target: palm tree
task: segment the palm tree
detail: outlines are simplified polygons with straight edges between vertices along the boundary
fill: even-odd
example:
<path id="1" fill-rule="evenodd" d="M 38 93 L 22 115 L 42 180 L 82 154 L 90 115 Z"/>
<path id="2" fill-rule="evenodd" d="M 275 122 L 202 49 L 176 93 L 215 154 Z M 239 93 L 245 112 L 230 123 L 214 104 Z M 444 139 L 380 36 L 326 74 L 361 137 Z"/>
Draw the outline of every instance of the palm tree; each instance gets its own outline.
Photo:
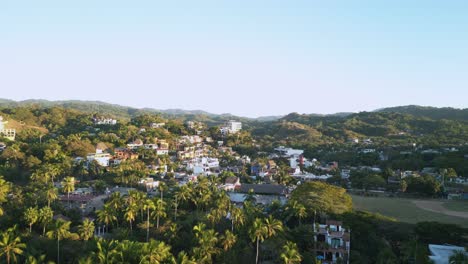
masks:
<path id="1" fill-rule="evenodd" d="M 11 187 L 10 183 L 4 180 L 2 176 L 0 176 L 0 204 L 7 201 L 6 200 L 7 196 L 10 191 L 10 187 Z M 0 216 L 4 215 L 3 214 L 3 210 L 1 206 L 0 208 Z"/>
<path id="2" fill-rule="evenodd" d="M 90 220 L 87 218 L 86 217 L 83 221 L 82 225 L 80 225 L 78 226 L 78 230 L 80 238 L 86 241 L 90 239 L 94 236 L 95 227 L 94 222 Z"/>
<path id="3" fill-rule="evenodd" d="M 55 223 L 52 230 L 47 232 L 47 237 L 57 239 L 57 264 L 61 263 L 60 262 L 60 240 L 71 237 L 72 233 L 70 232 L 70 228 L 71 222 L 58 219 Z"/>
<path id="4" fill-rule="evenodd" d="M 234 232 L 234 226 L 242 226 L 245 222 L 245 216 L 243 212 L 240 208 L 233 206 L 230 213 L 231 223 L 231 232 Z"/>
<path id="5" fill-rule="evenodd" d="M 113 210 L 118 211 L 121 209 L 124 203 L 124 201 L 119 192 L 113 192 L 109 197 L 109 201 L 105 204 L 108 204 Z"/>
<path id="6" fill-rule="evenodd" d="M 107 204 L 105 204 L 102 210 L 98 210 L 96 211 L 98 218 L 99 222 L 104 223 L 106 226 L 107 232 L 108 230 L 108 226 L 114 222 L 115 221 L 117 221 L 117 218 L 113 209 Z"/>
<path id="7" fill-rule="evenodd" d="M 36 223 L 39 219 L 39 210 L 36 208 L 38 207 L 30 207 L 29 209 L 28 207 L 24 213 L 24 218 L 27 223 L 28 223 L 29 227 L 29 233 L 33 232 L 32 231 L 32 225 Z"/>
<path id="8" fill-rule="evenodd" d="M 205 224 L 198 224 L 194 228 L 195 235 L 198 241 L 198 247 L 194 248 L 193 251 L 198 263 L 212 263 L 212 256 L 218 253 L 219 249 L 215 246 L 218 242 L 218 233 L 213 230 L 214 229 L 205 230 Z"/>
<path id="9" fill-rule="evenodd" d="M 46 257 L 45 253 L 44 255 L 39 255 L 41 256 L 36 257 L 32 255 L 28 255 L 25 260 L 25 264 L 35 264 L 50 263 L 45 261 Z"/>
<path id="10" fill-rule="evenodd" d="M 153 217 L 156 217 L 157 221 L 157 228 L 159 228 L 160 218 L 164 218 L 167 216 L 166 209 L 166 204 L 163 200 L 159 199 L 158 199 L 155 204 L 155 208 L 153 212 Z"/>
<path id="11" fill-rule="evenodd" d="M 277 219 L 275 219 L 271 216 L 270 216 L 264 220 L 264 222 L 266 230 L 266 238 L 268 238 L 276 235 L 277 232 L 283 231 L 283 226 L 281 221 Z"/>
<path id="12" fill-rule="evenodd" d="M 22 243 L 21 244 L 21 239 L 20 237 L 15 235 L 15 232 L 16 226 L 12 228 L 11 228 L 4 232 L 2 234 L 0 242 L 0 257 L 4 255 L 6 256 L 6 258 L 7 264 L 10 264 L 12 259 L 16 264 L 17 260 L 17 255 L 22 255 L 23 253 L 23 249 L 26 248 L 26 244 Z"/>
<path id="13" fill-rule="evenodd" d="M 144 252 L 143 257 L 140 263 L 149 264 L 171 263 L 175 262 L 175 261 L 174 257 L 170 251 L 171 247 L 163 242 L 157 241 L 156 241 L 152 239 L 147 243 L 145 244 L 142 251 Z"/>
<path id="14" fill-rule="evenodd" d="M 176 263 L 179 264 L 197 264 L 197 262 L 195 261 L 186 254 L 186 252 L 182 251 L 178 254 Z"/>
<path id="15" fill-rule="evenodd" d="M 451 257 L 450 255 L 449 262 L 451 264 L 467 264 L 468 262 L 468 254 L 465 252 L 461 250 L 457 251 L 455 251 L 455 252 Z"/>
<path id="16" fill-rule="evenodd" d="M 296 264 L 301 263 L 302 259 L 302 257 L 299 252 L 298 248 L 296 244 L 290 241 L 289 241 L 283 246 L 282 251 L 280 257 L 283 261 L 284 264 Z"/>
<path id="17" fill-rule="evenodd" d="M 275 236 L 277 232 L 282 231 L 283 227 L 282 222 L 276 219 L 270 217 L 263 220 L 259 218 L 255 219 L 249 232 L 252 242 L 256 242 L 256 263 L 258 263 L 259 253 L 259 243 L 270 237 Z"/>
<path id="18" fill-rule="evenodd" d="M 262 220 L 258 218 L 256 218 L 253 223 L 251 228 L 249 234 L 252 240 L 252 241 L 256 243 L 256 262 L 254 263 L 258 264 L 259 252 L 259 243 L 264 241 L 264 240 L 266 236 L 266 228 Z"/>
<path id="19" fill-rule="evenodd" d="M 75 189 L 75 181 L 74 177 L 72 177 L 68 176 L 70 177 L 65 177 L 63 181 L 61 182 L 63 191 L 67 193 L 68 207 L 70 207 L 70 201 L 69 196 L 70 192 L 74 191 Z"/>
<path id="20" fill-rule="evenodd" d="M 46 191 L 46 198 L 48 203 L 48 207 L 50 207 L 51 202 L 57 199 L 58 199 L 58 195 L 57 188 L 53 187 L 53 185 L 52 185 L 48 187 Z"/>
<path id="21" fill-rule="evenodd" d="M 180 187 L 178 191 L 176 191 L 175 196 L 180 202 L 184 203 L 191 200 L 192 198 L 192 188 L 189 187 L 191 186 L 186 185 L 182 185 L 184 186 Z"/>
<path id="22" fill-rule="evenodd" d="M 234 246 L 234 245 L 237 241 L 237 236 L 228 230 L 226 230 L 225 233 L 222 238 L 222 244 L 224 251 L 227 251 Z"/>
<path id="23" fill-rule="evenodd" d="M 127 221 L 129 222 L 131 233 L 132 231 L 132 223 L 135 219 L 137 214 L 137 209 L 136 205 L 132 204 L 133 205 L 129 205 L 126 209 L 124 216 L 126 220 Z"/>
<path id="24" fill-rule="evenodd" d="M 290 202 L 286 207 L 286 211 L 288 211 L 290 215 L 291 216 L 296 217 L 299 221 L 300 226 L 301 224 L 301 220 L 307 216 L 307 212 L 305 206 L 301 204 L 294 200 L 295 201 Z"/>
<path id="25" fill-rule="evenodd" d="M 155 205 L 153 201 L 150 199 L 146 199 L 144 202 L 143 206 L 144 210 L 146 210 L 147 215 L 146 226 L 147 231 L 146 238 L 146 242 L 150 241 L 149 240 L 149 234 L 150 220 L 149 222 L 150 216 L 150 210 L 154 210 L 155 209 Z"/>
<path id="26" fill-rule="evenodd" d="M 119 252 L 117 248 L 118 248 L 119 243 L 117 242 L 119 241 L 111 240 L 98 239 L 96 244 L 97 250 L 98 251 L 94 254 L 99 264 L 107 264 L 116 263 L 117 259 L 121 257 Z"/>
<path id="27" fill-rule="evenodd" d="M 43 227 L 43 235 L 45 235 L 46 227 L 52 220 L 53 216 L 53 212 L 51 208 L 49 207 L 44 207 L 40 209 L 39 210 L 39 221 L 42 223 Z"/>

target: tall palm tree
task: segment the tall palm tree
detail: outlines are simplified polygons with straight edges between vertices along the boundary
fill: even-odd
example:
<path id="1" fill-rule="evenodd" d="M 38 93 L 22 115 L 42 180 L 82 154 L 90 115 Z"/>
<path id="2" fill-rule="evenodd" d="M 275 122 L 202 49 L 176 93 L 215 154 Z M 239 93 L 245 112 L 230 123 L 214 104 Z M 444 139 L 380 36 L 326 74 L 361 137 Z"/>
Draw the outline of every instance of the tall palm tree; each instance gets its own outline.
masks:
<path id="1" fill-rule="evenodd" d="M 231 226 L 231 232 L 234 232 L 234 227 L 236 226 L 240 226 L 244 225 L 245 221 L 245 215 L 241 209 L 237 207 L 233 206 L 230 212 Z"/>
<path id="2" fill-rule="evenodd" d="M 456 251 L 451 257 L 450 255 L 449 262 L 451 264 L 467 264 L 468 262 L 468 254 L 465 252 L 461 250 L 460 251 Z"/>
<path id="3" fill-rule="evenodd" d="M 106 231 L 108 231 L 108 226 L 116 221 L 117 221 L 117 217 L 116 217 L 114 209 L 112 208 L 107 204 L 105 204 L 103 208 L 104 209 L 98 210 L 96 211 L 98 218 L 99 222 L 104 223 L 106 226 Z"/>
<path id="4" fill-rule="evenodd" d="M 282 253 L 281 251 L 280 257 L 283 261 L 284 264 L 296 264 L 301 263 L 302 259 L 302 257 L 299 252 L 298 248 L 296 244 L 290 241 L 288 241 L 282 248 Z"/>
<path id="5" fill-rule="evenodd" d="M 269 218 L 264 219 L 264 225 L 266 229 L 266 238 L 272 237 L 276 235 L 277 232 L 283 231 L 283 226 L 281 221 L 277 219 L 275 219 L 271 216 L 267 217 Z"/>
<path id="6" fill-rule="evenodd" d="M 258 264 L 259 252 L 259 243 L 264 241 L 267 233 L 266 228 L 263 221 L 261 219 L 257 218 L 256 218 L 253 223 L 249 231 L 249 234 L 253 242 L 257 243 L 256 244 L 256 262 L 254 263 Z"/>
<path id="7" fill-rule="evenodd" d="M 7 264 L 11 264 L 11 259 L 15 264 L 17 261 L 17 255 L 22 255 L 23 253 L 23 249 L 26 248 L 26 244 L 22 243 L 21 244 L 21 239 L 20 237 L 15 235 L 15 232 L 16 226 L 2 233 L 0 243 L 0 257 L 4 255 L 5 255 Z"/>
<path id="8" fill-rule="evenodd" d="M 47 232 L 47 237 L 51 238 L 52 239 L 57 239 L 57 264 L 61 263 L 60 262 L 60 241 L 65 238 L 68 238 L 72 236 L 72 232 L 71 234 L 70 229 L 71 222 L 58 219 L 54 224 L 53 229 Z"/>
<path id="9" fill-rule="evenodd" d="M 259 243 L 270 237 L 275 236 L 279 232 L 283 230 L 282 222 L 271 216 L 263 220 L 259 218 L 255 219 L 249 231 L 249 234 L 253 242 L 257 243 L 256 244 L 256 263 L 258 263 L 259 255 Z"/>
<path id="10" fill-rule="evenodd" d="M 61 182 L 62 186 L 62 190 L 67 193 L 68 207 L 70 207 L 70 201 L 69 196 L 70 192 L 74 191 L 75 189 L 75 181 L 74 177 L 67 176 L 69 177 L 65 177 L 63 181 Z"/>
<path id="11" fill-rule="evenodd" d="M 166 209 L 166 204 L 163 200 L 159 199 L 155 201 L 155 208 L 153 212 L 153 218 L 154 216 L 157 220 L 157 225 L 156 223 L 157 228 L 159 228 L 160 218 L 164 218 L 167 216 Z"/>
<path id="12" fill-rule="evenodd" d="M 174 257 L 170 251 L 171 247 L 163 242 L 157 241 L 156 241 L 152 239 L 150 241 L 143 246 L 143 250 L 142 251 L 144 252 L 143 257 L 140 262 L 140 263 L 145 264 L 154 264 L 167 263 L 171 263 L 175 262 L 175 261 Z"/>
<path id="13" fill-rule="evenodd" d="M 131 227 L 133 226 L 132 224 L 136 217 L 137 213 L 137 208 L 135 204 L 134 204 L 127 206 L 124 216 L 126 221 L 130 222 L 129 223 L 130 229 L 132 233 L 133 228 Z"/>
<path id="14" fill-rule="evenodd" d="M 82 224 L 78 226 L 78 231 L 80 238 L 86 241 L 90 239 L 94 236 L 95 227 L 94 222 L 90 220 L 87 218 L 85 218 Z"/>
<path id="15" fill-rule="evenodd" d="M 150 210 L 154 210 L 155 209 L 155 205 L 153 201 L 150 199 L 146 199 L 144 202 L 143 206 L 144 210 L 146 210 L 147 215 L 146 226 L 147 231 L 146 234 L 146 242 L 150 241 L 149 240 L 149 236 L 150 218 Z"/>
<path id="16" fill-rule="evenodd" d="M 57 199 L 58 199 L 58 195 L 57 188 L 56 188 L 52 185 L 48 186 L 48 187 L 46 191 L 46 197 L 48 205 L 49 208 L 51 203 L 51 202 Z"/>
<path id="17" fill-rule="evenodd" d="M 226 230 L 225 233 L 222 238 L 222 244 L 224 251 L 227 251 L 233 247 L 237 241 L 237 236 L 228 230 Z"/>
<path id="18" fill-rule="evenodd" d="M 43 235 L 45 235 L 46 227 L 52 220 L 53 216 L 53 212 L 51 208 L 49 207 L 44 207 L 40 209 L 39 210 L 39 220 L 43 226 Z"/>
<path id="19" fill-rule="evenodd" d="M 29 227 L 29 233 L 33 232 L 32 231 L 32 225 L 36 223 L 39 219 L 39 210 L 36 208 L 38 207 L 30 207 L 29 209 L 28 207 L 24 213 L 24 218 L 27 223 L 28 223 Z"/>

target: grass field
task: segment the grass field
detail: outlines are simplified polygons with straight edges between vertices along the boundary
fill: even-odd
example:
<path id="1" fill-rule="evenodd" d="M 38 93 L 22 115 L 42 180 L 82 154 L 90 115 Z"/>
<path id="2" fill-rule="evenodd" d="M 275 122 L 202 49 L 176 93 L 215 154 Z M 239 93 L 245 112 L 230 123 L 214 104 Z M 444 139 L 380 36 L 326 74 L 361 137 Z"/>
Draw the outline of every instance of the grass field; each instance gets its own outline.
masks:
<path id="1" fill-rule="evenodd" d="M 351 195 L 353 199 L 354 208 L 358 210 L 363 210 L 381 214 L 387 216 L 392 217 L 402 222 L 415 223 L 423 221 L 437 221 L 439 222 L 457 224 L 468 228 L 468 220 L 465 218 L 447 215 L 440 213 L 433 212 L 422 209 L 415 205 L 411 199 L 380 197 L 366 197 L 354 195 Z M 444 207 L 449 210 L 460 211 L 466 211 L 467 202 L 453 201 L 448 201 L 444 203 Z"/>
<path id="2" fill-rule="evenodd" d="M 448 201 L 450 202 L 446 202 L 442 205 L 446 208 L 450 210 L 464 212 L 468 212 L 468 201 Z"/>

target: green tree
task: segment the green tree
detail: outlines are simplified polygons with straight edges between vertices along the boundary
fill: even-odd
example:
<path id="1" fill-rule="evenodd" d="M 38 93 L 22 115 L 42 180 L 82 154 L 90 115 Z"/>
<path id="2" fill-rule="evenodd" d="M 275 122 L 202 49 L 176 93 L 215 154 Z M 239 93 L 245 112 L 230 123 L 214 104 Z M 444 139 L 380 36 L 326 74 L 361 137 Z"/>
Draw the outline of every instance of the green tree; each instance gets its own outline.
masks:
<path id="1" fill-rule="evenodd" d="M 155 209 L 155 205 L 153 201 L 150 199 L 145 199 L 143 207 L 146 212 L 147 216 L 146 225 L 146 242 L 150 241 L 149 240 L 149 236 L 150 220 L 150 210 L 154 210 Z"/>
<path id="2" fill-rule="evenodd" d="M 237 236 L 228 230 L 227 229 L 222 237 L 222 246 L 225 252 L 226 251 L 227 251 L 233 247 L 237 241 Z"/>
<path id="3" fill-rule="evenodd" d="M 288 241 L 282 248 L 281 252 L 280 257 L 284 264 L 294 264 L 301 263 L 302 259 L 302 257 L 296 244 L 290 241 Z"/>
<path id="4" fill-rule="evenodd" d="M 53 216 L 53 212 L 51 208 L 49 207 L 44 207 L 40 209 L 39 210 L 39 220 L 41 223 L 43 227 L 43 235 L 45 235 L 46 228 L 48 224 L 52 221 Z"/>
<path id="5" fill-rule="evenodd" d="M 279 232 L 283 230 L 283 226 L 280 220 L 274 219 L 271 216 L 263 220 L 259 218 L 255 219 L 249 231 L 249 235 L 252 241 L 252 242 L 256 243 L 256 264 L 259 260 L 259 244 L 264 241 L 264 240 L 276 235 L 278 231 Z"/>
<path id="6" fill-rule="evenodd" d="M 24 218 L 27 223 L 29 226 L 29 231 L 31 234 L 32 230 L 32 225 L 36 223 L 39 219 L 39 211 L 37 207 L 30 207 L 29 209 L 28 207 L 24 213 Z"/>
<path id="7" fill-rule="evenodd" d="M 134 222 L 136 217 L 137 211 L 137 206 L 134 204 L 132 204 L 127 207 L 124 215 L 125 219 L 125 220 L 129 222 L 130 229 L 131 231 L 133 230 L 132 226 L 133 220 Z"/>
<path id="8" fill-rule="evenodd" d="M 11 228 L 1 234 L 0 247 L 0 257 L 5 256 L 7 264 L 11 264 L 11 259 L 15 263 L 17 263 L 17 255 L 22 255 L 23 253 L 23 249 L 26 248 L 26 244 L 22 243 L 21 244 L 21 239 L 18 235 L 17 237 L 15 233 L 16 226 L 13 228 Z"/>
<path id="9" fill-rule="evenodd" d="M 47 232 L 47 237 L 53 239 L 57 239 L 57 264 L 61 263 L 60 262 L 60 242 L 62 239 L 69 238 L 73 236 L 73 233 L 70 232 L 70 227 L 71 223 L 72 222 L 59 219 L 55 221 L 54 225 L 51 230 Z"/>
<path id="10" fill-rule="evenodd" d="M 156 223 L 156 227 L 159 228 L 160 220 L 160 218 L 164 218 L 167 216 L 166 209 L 166 204 L 163 200 L 159 199 L 155 201 L 155 208 L 153 212 L 153 217 L 156 218 L 157 222 Z"/>
<path id="11" fill-rule="evenodd" d="M 8 195 L 10 191 L 11 185 L 10 183 L 4 180 L 2 176 L 0 176 L 0 205 L 7 201 L 7 195 Z M 1 217 L 4 213 L 3 208 L 0 206 L 0 215 Z"/>
<path id="12" fill-rule="evenodd" d="M 310 215 L 315 211 L 322 211 L 328 213 L 339 214 L 353 210 L 352 209 L 352 198 L 347 194 L 345 189 L 320 182 L 307 182 L 298 186 L 291 194 L 291 202 L 296 201 L 304 205 L 308 210 L 307 214 Z"/>
<path id="13" fill-rule="evenodd" d="M 70 177 L 65 177 L 63 181 L 61 182 L 62 186 L 62 190 L 67 193 L 68 207 L 70 207 L 70 201 L 69 194 L 75 190 L 75 181 L 74 177 L 72 177 L 68 176 Z"/>
<path id="14" fill-rule="evenodd" d="M 57 188 L 56 189 L 53 185 L 49 185 L 46 190 L 46 196 L 48 207 L 50 207 L 52 201 L 53 201 L 58 199 L 58 195 Z"/>
<path id="15" fill-rule="evenodd" d="M 85 218 L 82 223 L 82 224 L 78 226 L 78 232 L 81 239 L 86 241 L 90 239 L 94 236 L 95 227 L 94 222 L 87 218 Z"/>
<path id="16" fill-rule="evenodd" d="M 97 252 L 94 254 L 96 259 L 99 264 L 109 264 L 116 263 L 119 258 L 121 257 L 121 255 L 118 249 L 119 242 L 115 240 L 112 240 L 98 239 L 96 244 Z"/>
<path id="17" fill-rule="evenodd" d="M 174 263 L 175 261 L 174 257 L 170 251 L 170 246 L 165 244 L 164 242 L 156 241 L 152 239 L 150 241 L 143 246 L 143 257 L 140 263 L 145 264 L 153 264 L 170 263 Z"/>
<path id="18" fill-rule="evenodd" d="M 99 222 L 104 223 L 106 226 L 107 232 L 108 230 L 108 226 L 113 223 L 117 221 L 117 218 L 115 210 L 107 204 L 105 204 L 103 208 L 104 209 L 98 210 L 96 211 Z"/>

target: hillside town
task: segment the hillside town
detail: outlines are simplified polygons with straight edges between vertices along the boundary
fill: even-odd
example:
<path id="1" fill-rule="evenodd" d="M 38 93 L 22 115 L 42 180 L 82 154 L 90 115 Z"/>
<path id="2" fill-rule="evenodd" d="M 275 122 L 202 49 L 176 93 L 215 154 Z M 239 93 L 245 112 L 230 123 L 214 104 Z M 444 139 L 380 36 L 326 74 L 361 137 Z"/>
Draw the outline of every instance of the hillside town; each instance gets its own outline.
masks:
<path id="1" fill-rule="evenodd" d="M 460 174 L 452 167 L 424 166 L 419 169 L 412 169 L 404 161 L 415 157 L 434 158 L 463 154 L 463 159 L 467 159 L 464 146 L 427 147 L 417 144 L 388 147 L 375 142 L 374 138 L 350 138 L 340 149 L 322 148 L 313 150 L 277 143 L 262 147 L 259 136 L 253 138 L 252 131 L 246 131 L 241 120 L 227 120 L 215 126 L 197 121 L 176 121 L 156 115 L 143 115 L 128 121 L 94 115 L 88 120 L 83 119 L 82 131 L 70 132 L 66 139 L 57 134 L 45 134 L 24 139 L 24 129 L 19 132 L 6 128 L 7 121 L 2 117 L 0 127 L 3 138 L 0 144 L 0 157 L 6 169 L 16 166 L 18 143 L 32 141 L 44 150 L 41 162 L 34 163 L 34 156 L 23 162 L 31 173 L 31 178 L 43 183 L 53 195 L 46 199 L 49 208 L 54 205 L 53 221 L 87 222 L 93 225 L 89 235 L 98 238 L 115 238 L 120 231 L 128 230 L 137 238 L 139 233 L 133 230 L 135 221 L 140 221 L 141 236 L 166 236 L 170 225 L 192 209 L 197 221 L 204 221 L 212 227 L 212 232 L 221 232 L 227 223 L 226 235 L 234 236 L 238 211 L 255 210 L 257 217 L 251 224 L 263 221 L 260 216 L 270 216 L 264 221 L 279 221 L 278 225 L 297 229 L 308 234 L 303 243 L 311 243 L 304 250 L 310 254 L 310 263 L 356 263 L 358 242 L 361 234 L 353 230 L 353 223 L 341 215 L 351 209 L 349 194 L 355 199 L 380 199 L 405 199 L 417 197 L 430 197 L 451 201 L 468 201 L 468 175 Z M 458 250 L 463 244 L 453 245 L 438 239 L 428 245 L 425 259 L 443 263 L 445 257 Z M 256 263 L 273 263 L 279 256 L 272 245 L 256 243 Z M 147 207 L 134 204 L 131 210 L 129 199 L 149 199 L 156 209 L 149 217 L 157 220 L 157 227 L 149 227 L 143 216 Z M 217 253 L 210 253 L 209 261 L 194 252 L 193 258 L 207 264 L 217 258 Z M 110 206 L 118 201 L 122 202 L 114 216 L 110 216 Z M 118 228 L 116 223 L 129 221 L 125 229 Z M 251 152 L 239 147 L 248 144 L 256 151 Z M 288 243 L 292 250 L 297 250 L 297 244 Z M 309 189 L 321 194 L 311 197 Z M 254 243 L 261 238 L 254 236 Z M 138 210 L 143 210 L 138 218 Z"/>

